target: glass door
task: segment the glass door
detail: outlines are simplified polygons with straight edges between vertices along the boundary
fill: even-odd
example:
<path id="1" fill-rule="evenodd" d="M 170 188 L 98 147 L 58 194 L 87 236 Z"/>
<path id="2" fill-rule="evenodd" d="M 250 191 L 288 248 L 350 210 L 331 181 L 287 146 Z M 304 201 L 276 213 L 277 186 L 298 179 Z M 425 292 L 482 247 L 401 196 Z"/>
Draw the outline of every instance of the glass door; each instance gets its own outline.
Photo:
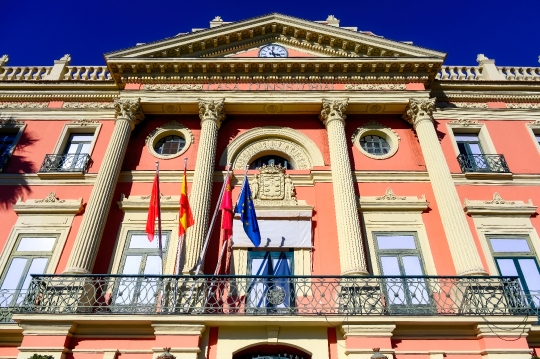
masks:
<path id="1" fill-rule="evenodd" d="M 486 158 L 482 149 L 479 138 L 476 134 L 454 134 L 458 148 L 461 155 L 465 156 L 471 171 L 485 171 L 488 167 L 488 163 L 486 162 Z"/>
<path id="2" fill-rule="evenodd" d="M 69 170 L 78 171 L 84 169 L 86 159 L 89 152 L 90 147 L 94 134 L 71 134 L 68 142 L 65 149 L 64 154 L 64 159 L 61 168 L 66 171 Z"/>

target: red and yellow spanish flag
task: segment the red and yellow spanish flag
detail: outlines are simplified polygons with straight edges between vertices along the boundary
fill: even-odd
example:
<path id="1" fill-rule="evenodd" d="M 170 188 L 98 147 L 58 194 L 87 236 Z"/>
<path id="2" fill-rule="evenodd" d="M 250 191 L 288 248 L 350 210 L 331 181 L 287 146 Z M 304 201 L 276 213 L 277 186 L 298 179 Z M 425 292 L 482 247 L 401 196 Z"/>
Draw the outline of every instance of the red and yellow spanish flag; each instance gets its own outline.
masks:
<path id="1" fill-rule="evenodd" d="M 185 235 L 187 228 L 193 225 L 194 221 L 190 207 L 187 194 L 187 181 L 186 168 L 184 168 L 183 180 L 181 190 L 180 202 L 179 225 L 179 236 Z"/>

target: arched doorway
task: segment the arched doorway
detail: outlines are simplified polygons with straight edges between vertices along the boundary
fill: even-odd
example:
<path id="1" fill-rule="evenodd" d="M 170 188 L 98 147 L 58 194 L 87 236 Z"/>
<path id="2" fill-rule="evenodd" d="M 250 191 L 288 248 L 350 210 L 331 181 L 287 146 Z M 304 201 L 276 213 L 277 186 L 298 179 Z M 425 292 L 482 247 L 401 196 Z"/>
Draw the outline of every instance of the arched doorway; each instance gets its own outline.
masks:
<path id="1" fill-rule="evenodd" d="M 233 359 L 311 359 L 311 355 L 297 348 L 289 346 L 283 345 L 259 345 L 251 347 L 242 350 L 233 355 Z"/>

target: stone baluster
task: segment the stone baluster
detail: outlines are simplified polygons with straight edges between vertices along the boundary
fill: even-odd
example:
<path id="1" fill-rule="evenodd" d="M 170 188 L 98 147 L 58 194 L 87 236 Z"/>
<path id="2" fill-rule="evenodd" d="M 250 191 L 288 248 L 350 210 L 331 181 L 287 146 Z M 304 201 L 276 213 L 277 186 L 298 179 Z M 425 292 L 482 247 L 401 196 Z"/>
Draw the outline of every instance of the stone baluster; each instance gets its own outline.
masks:
<path id="1" fill-rule="evenodd" d="M 199 100 L 199 115 L 201 122 L 201 129 L 198 147 L 191 193 L 189 198 L 194 220 L 194 225 L 187 230 L 185 259 L 183 269 L 183 273 L 188 273 L 193 270 L 196 265 L 202 249 L 208 228 L 215 159 L 218 130 L 225 116 L 224 111 L 224 101 L 203 100 Z"/>
<path id="2" fill-rule="evenodd" d="M 341 271 L 341 275 L 368 275 L 367 271 L 357 207 L 352 174 L 348 152 L 347 139 L 345 133 L 345 113 L 348 103 L 347 99 L 341 100 L 323 100 L 323 108 L 319 117 L 327 128 L 329 143 L 333 188 L 337 227 Z"/>
<path id="3" fill-rule="evenodd" d="M 457 274 L 462 275 L 488 275 L 483 267 L 475 242 L 468 224 L 453 180 L 445 157 L 442 150 L 434 125 L 432 115 L 435 105 L 435 99 L 411 99 L 403 118 L 414 126 L 422 151 L 438 208 Z"/>
<path id="4" fill-rule="evenodd" d="M 77 274 L 91 273 L 97 253 L 110 208 L 114 192 L 125 155 L 131 132 L 135 126 L 144 118 L 140 104 L 140 100 L 118 99 L 115 102 L 116 119 L 114 129 L 90 196 L 69 260 L 64 273 Z"/>

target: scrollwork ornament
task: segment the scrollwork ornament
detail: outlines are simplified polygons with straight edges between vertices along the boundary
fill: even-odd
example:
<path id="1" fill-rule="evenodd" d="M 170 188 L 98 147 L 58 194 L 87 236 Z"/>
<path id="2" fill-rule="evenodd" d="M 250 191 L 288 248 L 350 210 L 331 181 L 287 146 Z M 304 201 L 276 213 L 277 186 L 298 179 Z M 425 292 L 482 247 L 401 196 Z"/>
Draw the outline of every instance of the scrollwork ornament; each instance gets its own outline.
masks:
<path id="1" fill-rule="evenodd" d="M 322 122 L 326 125 L 334 120 L 338 120 L 344 122 L 346 118 L 345 112 L 347 108 L 348 104 L 348 99 L 334 100 L 323 99 L 323 107 L 321 113 L 319 117 Z"/>
<path id="2" fill-rule="evenodd" d="M 144 118 L 144 116 L 140 102 L 140 98 L 138 99 L 115 99 L 114 101 L 115 115 L 117 119 L 120 118 L 128 119 L 135 125 L 141 122 Z"/>
<path id="3" fill-rule="evenodd" d="M 428 120 L 432 121 L 432 115 L 435 108 L 436 98 L 426 99 L 419 99 L 411 98 L 403 116 L 402 115 L 403 119 L 410 123 L 411 125 L 416 126 L 420 121 L 424 120 Z"/>
<path id="4" fill-rule="evenodd" d="M 219 128 L 221 123 L 225 117 L 224 108 L 224 99 L 218 100 L 207 100 L 199 99 L 199 115 L 201 123 L 205 121 L 210 120 L 216 122 Z"/>

